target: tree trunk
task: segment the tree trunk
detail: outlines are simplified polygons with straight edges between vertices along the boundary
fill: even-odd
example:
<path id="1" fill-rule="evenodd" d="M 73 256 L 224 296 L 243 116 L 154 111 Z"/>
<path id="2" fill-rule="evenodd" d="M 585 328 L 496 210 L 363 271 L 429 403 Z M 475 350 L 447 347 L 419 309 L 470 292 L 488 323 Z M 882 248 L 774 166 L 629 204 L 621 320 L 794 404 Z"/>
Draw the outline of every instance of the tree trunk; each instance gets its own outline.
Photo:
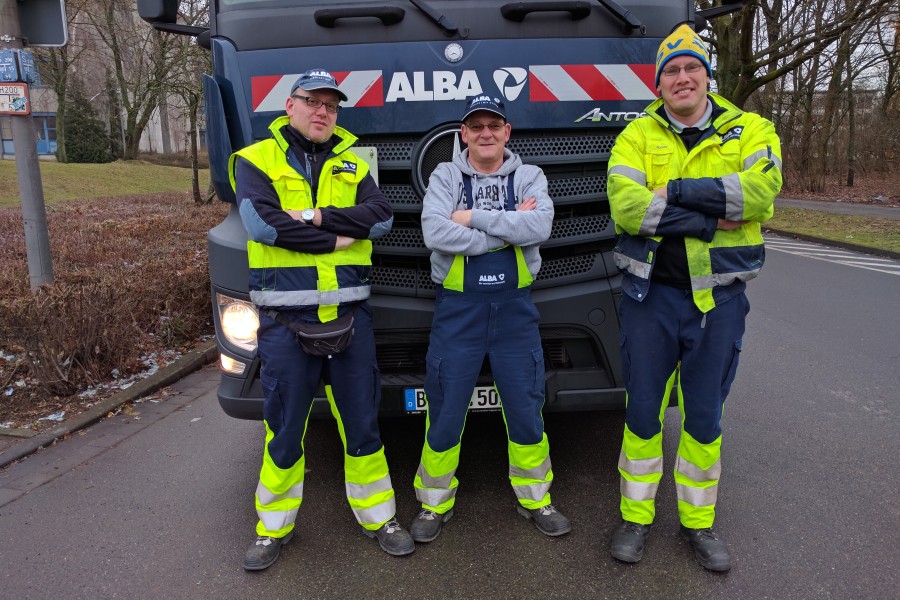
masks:
<path id="1" fill-rule="evenodd" d="M 852 72 L 851 64 L 848 62 L 847 66 L 849 82 L 848 87 L 848 141 L 846 153 L 847 167 L 846 187 L 853 187 L 854 183 L 856 159 L 856 150 L 855 146 L 856 132 L 856 101 L 853 87 Z"/>
<path id="2" fill-rule="evenodd" d="M 158 105 L 162 146 L 161 150 L 163 154 L 168 154 L 172 153 L 171 135 L 169 125 L 169 111 L 166 97 L 163 95 L 162 100 Z"/>
<path id="3" fill-rule="evenodd" d="M 192 175 L 192 191 L 195 204 L 203 204 L 200 192 L 199 181 L 197 131 L 197 109 L 200 101 L 194 101 L 194 96 L 192 96 L 189 108 L 189 125 L 190 151 Z"/>

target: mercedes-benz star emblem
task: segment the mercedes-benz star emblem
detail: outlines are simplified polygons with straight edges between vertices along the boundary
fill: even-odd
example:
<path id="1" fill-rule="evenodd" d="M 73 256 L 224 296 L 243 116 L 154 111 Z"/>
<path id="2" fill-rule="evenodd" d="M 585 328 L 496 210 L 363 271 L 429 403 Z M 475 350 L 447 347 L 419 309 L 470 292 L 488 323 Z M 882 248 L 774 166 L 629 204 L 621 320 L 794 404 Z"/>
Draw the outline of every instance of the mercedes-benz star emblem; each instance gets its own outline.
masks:
<path id="1" fill-rule="evenodd" d="M 447 60 L 454 63 L 460 61 L 463 55 L 463 48 L 459 44 L 455 43 L 451 43 L 446 46 L 444 53 Z"/>

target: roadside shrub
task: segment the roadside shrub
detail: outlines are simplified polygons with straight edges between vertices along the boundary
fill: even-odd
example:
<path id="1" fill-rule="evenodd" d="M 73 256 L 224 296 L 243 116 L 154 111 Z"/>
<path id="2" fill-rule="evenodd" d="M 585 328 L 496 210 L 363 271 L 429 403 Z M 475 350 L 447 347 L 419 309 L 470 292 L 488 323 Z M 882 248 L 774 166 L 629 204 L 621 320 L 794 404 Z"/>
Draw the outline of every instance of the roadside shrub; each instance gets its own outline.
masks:
<path id="1" fill-rule="evenodd" d="M 80 84 L 71 85 L 67 99 L 64 119 L 66 160 L 72 163 L 103 163 L 110 162 L 115 159 L 113 143 L 105 125 L 97 118 L 97 114 L 84 92 Z"/>
<path id="2" fill-rule="evenodd" d="M 0 209 L 0 260 L 5 267 L 0 274 L 0 350 L 23 355 L 30 376 L 38 380 L 44 396 L 68 396 L 108 377 L 115 368 L 125 375 L 141 369 L 139 358 L 143 353 L 191 344 L 204 334 L 212 333 L 206 248 L 206 231 L 222 220 L 226 207 L 223 203 L 197 207 L 185 192 L 67 202 L 47 209 L 55 281 L 32 294 L 29 287 L 21 209 Z"/>

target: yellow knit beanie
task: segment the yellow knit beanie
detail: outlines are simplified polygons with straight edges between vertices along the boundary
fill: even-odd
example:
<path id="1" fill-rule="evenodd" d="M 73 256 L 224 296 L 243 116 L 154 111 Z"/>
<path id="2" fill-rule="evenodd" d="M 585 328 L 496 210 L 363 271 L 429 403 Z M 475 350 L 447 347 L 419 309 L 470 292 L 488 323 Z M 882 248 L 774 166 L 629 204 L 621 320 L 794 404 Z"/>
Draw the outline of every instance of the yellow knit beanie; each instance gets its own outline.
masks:
<path id="1" fill-rule="evenodd" d="M 699 59 L 706 68 L 708 76 L 712 77 L 709 54 L 701 38 L 687 24 L 683 24 L 678 27 L 660 44 L 656 60 L 655 86 L 659 87 L 660 74 L 666 63 L 675 56 L 690 55 Z"/>

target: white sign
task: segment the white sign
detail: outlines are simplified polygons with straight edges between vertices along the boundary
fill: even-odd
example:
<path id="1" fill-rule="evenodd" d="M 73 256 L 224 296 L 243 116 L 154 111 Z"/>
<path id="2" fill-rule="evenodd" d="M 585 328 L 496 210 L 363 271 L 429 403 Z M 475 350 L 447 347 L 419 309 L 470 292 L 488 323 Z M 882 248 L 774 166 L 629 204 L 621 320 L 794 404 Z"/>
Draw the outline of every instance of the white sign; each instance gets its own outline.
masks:
<path id="1" fill-rule="evenodd" d="M 31 113 L 31 109 L 28 94 L 27 84 L 23 83 L 5 83 L 0 85 L 0 115 L 27 115 Z"/>

